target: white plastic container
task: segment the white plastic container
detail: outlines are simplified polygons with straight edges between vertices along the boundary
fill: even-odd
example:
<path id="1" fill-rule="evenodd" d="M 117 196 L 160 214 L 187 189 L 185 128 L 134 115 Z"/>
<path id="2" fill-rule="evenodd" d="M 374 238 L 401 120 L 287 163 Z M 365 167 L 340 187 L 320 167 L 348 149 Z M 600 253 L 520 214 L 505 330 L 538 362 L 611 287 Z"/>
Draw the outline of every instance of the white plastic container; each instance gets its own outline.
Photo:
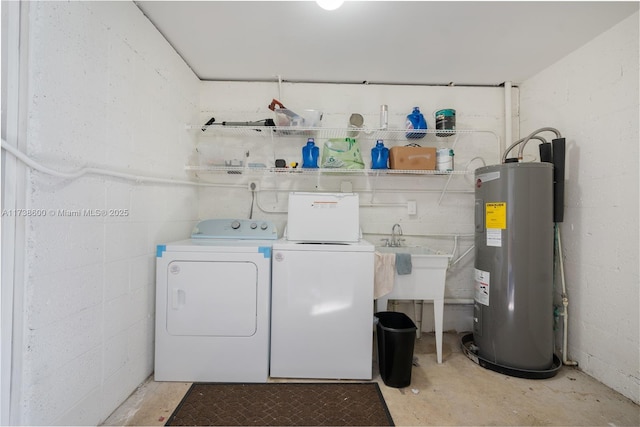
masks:
<path id="1" fill-rule="evenodd" d="M 307 109 L 297 112 L 293 112 L 292 110 L 279 108 L 281 109 L 274 109 L 276 126 L 281 127 L 289 127 L 312 128 L 320 127 L 323 114 L 321 111 L 312 109 Z"/>
<path id="2" fill-rule="evenodd" d="M 437 149 L 436 154 L 436 170 L 442 172 L 453 171 L 454 167 L 453 162 L 453 158 L 454 154 L 453 149 L 443 148 L 441 149 Z"/>

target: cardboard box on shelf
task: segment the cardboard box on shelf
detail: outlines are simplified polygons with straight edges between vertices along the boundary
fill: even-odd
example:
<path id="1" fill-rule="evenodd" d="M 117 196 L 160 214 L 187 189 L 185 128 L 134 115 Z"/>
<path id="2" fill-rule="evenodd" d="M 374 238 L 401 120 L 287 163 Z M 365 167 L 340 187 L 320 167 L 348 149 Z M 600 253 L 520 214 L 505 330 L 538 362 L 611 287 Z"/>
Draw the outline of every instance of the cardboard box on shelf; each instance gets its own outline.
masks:
<path id="1" fill-rule="evenodd" d="M 389 164 L 390 169 L 409 170 L 436 170 L 436 148 L 432 147 L 393 147 L 390 149 Z"/>

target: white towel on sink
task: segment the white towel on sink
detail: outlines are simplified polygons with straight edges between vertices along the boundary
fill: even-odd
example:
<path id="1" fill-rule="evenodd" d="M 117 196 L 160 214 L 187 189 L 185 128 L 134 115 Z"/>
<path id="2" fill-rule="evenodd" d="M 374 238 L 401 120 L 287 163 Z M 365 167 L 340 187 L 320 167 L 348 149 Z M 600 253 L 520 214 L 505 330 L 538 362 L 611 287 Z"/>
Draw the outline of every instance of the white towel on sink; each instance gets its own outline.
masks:
<path id="1" fill-rule="evenodd" d="M 388 294 L 393 290 L 395 273 L 396 253 L 383 253 L 375 251 L 374 278 L 374 300 Z"/>

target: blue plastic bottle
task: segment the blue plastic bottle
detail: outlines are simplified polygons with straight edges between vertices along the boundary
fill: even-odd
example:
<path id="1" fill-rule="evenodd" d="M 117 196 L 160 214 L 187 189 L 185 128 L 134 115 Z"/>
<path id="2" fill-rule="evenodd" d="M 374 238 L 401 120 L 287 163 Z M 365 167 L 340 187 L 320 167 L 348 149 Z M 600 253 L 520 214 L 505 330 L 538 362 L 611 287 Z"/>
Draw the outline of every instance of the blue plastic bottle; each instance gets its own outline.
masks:
<path id="1" fill-rule="evenodd" d="M 318 168 L 319 148 L 316 146 L 313 138 L 309 138 L 306 145 L 302 149 L 302 168 Z"/>
<path id="2" fill-rule="evenodd" d="M 389 154 L 389 149 L 385 147 L 382 140 L 377 140 L 375 147 L 373 147 L 371 151 L 372 163 L 372 169 L 387 169 L 387 166 Z"/>
<path id="3" fill-rule="evenodd" d="M 414 107 L 412 113 L 407 116 L 406 127 L 408 131 L 406 134 L 406 138 L 411 139 L 416 139 L 423 138 L 427 132 L 409 132 L 412 130 L 427 130 L 427 124 L 425 119 L 418 107 Z"/>

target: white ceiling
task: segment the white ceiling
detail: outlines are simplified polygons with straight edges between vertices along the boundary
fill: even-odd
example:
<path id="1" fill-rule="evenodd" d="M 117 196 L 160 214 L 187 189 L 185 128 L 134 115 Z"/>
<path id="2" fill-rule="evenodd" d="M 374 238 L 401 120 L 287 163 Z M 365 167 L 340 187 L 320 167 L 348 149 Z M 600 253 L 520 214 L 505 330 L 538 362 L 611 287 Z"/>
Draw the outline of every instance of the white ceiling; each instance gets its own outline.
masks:
<path id="1" fill-rule="evenodd" d="M 498 85 L 506 81 L 518 84 L 557 61 L 638 10 L 638 1 L 613 2 L 609 1 L 525 2 L 346 1 L 337 11 L 325 11 L 312 1 L 136 1 L 139 7 L 202 80 L 276 81 L 319 82 L 421 84 Z"/>

